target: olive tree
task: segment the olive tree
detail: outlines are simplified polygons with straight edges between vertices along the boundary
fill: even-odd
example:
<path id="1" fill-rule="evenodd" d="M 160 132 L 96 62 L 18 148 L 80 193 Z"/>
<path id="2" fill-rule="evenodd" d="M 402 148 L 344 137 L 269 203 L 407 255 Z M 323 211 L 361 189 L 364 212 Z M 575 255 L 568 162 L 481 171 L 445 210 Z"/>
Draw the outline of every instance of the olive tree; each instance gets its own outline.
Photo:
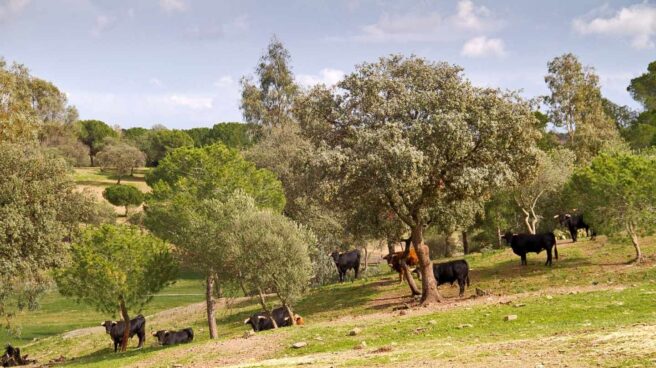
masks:
<path id="1" fill-rule="evenodd" d="M 70 168 L 64 159 L 49 154 L 37 147 L 25 144 L 0 143 L 0 225 L 0 312 L 0 316 L 12 315 L 16 309 L 36 308 L 39 294 L 47 288 L 49 281 L 48 270 L 61 266 L 67 250 L 65 240 L 82 222 L 91 221 L 82 214 L 92 211 L 93 202 L 86 200 L 75 192 L 75 183 L 69 174 Z M 68 212 L 71 207 L 76 209 L 76 213 Z"/>
<path id="2" fill-rule="evenodd" d="M 560 191 L 564 186 L 573 171 L 576 158 L 573 152 L 565 148 L 557 148 L 545 153 L 540 151 L 536 165 L 536 172 L 521 182 L 513 192 L 513 196 L 517 205 L 524 215 L 524 221 L 529 233 L 535 234 L 538 221 L 542 218 L 538 211 L 541 200 L 545 199 L 551 194 Z"/>
<path id="3" fill-rule="evenodd" d="M 321 150 L 312 166 L 326 179 L 316 184 L 335 207 L 350 208 L 364 203 L 391 211 L 410 228 L 411 239 L 419 258 L 419 267 L 422 273 L 422 304 L 442 300 L 437 290 L 427 246 L 423 242 L 423 231 L 434 217 L 433 208 L 456 200 L 481 198 L 492 190 L 516 182 L 518 178 L 530 174 L 535 156 L 535 143 L 539 137 L 530 104 L 513 93 L 486 88 L 477 88 L 464 78 L 460 67 L 415 57 L 391 56 L 382 58 L 378 62 L 361 64 L 332 90 L 319 86 L 300 99 L 297 113 L 305 135 Z"/>
<path id="4" fill-rule="evenodd" d="M 624 152 L 604 153 L 594 158 L 589 166 L 576 170 L 568 186 L 578 200 L 579 207 L 585 210 L 586 216 L 597 229 L 609 233 L 624 231 L 628 235 L 635 249 L 636 255 L 635 261 L 639 263 L 644 259 L 640 248 L 639 237 L 653 233 L 656 228 L 656 156 L 653 152 L 641 155 Z"/>
<path id="5" fill-rule="evenodd" d="M 130 206 L 138 207 L 144 202 L 144 194 L 137 188 L 130 185 L 124 185 L 116 184 L 108 187 L 102 193 L 103 197 L 111 204 L 117 206 L 125 207 L 125 216 L 128 217 L 128 211 Z"/>
<path id="6" fill-rule="evenodd" d="M 233 228 L 230 240 L 236 250 L 234 258 L 244 284 L 257 291 L 262 308 L 271 317 L 271 311 L 267 305 L 264 294 L 267 289 L 276 294 L 294 324 L 293 311 L 293 305 L 308 287 L 312 276 L 312 266 L 309 255 L 309 249 L 315 246 L 316 238 L 312 232 L 282 215 L 267 209 L 259 210 L 253 207 L 242 212 L 237 219 Z"/>
<path id="7" fill-rule="evenodd" d="M 145 165 L 145 154 L 135 147 L 124 143 L 117 143 L 119 144 L 106 145 L 96 156 L 97 162 L 103 170 L 113 170 L 117 178 L 117 184 L 120 184 L 122 176 L 132 175 L 135 168 Z"/>
<path id="8" fill-rule="evenodd" d="M 161 161 L 158 166 L 146 175 L 146 181 L 153 189 L 152 194 L 147 203 L 145 223 L 146 227 L 159 236 L 173 243 L 188 262 L 205 274 L 207 310 L 210 338 L 218 337 L 214 316 L 213 285 L 217 278 L 221 281 L 229 281 L 236 273 L 233 267 L 234 261 L 227 255 L 227 233 L 232 227 L 232 218 L 236 212 L 248 207 L 239 196 L 235 197 L 235 191 L 240 191 L 254 199 L 255 206 L 272 208 L 280 212 L 286 203 L 281 184 L 270 171 L 257 169 L 255 165 L 243 159 L 240 153 L 221 144 L 199 148 L 185 147 L 174 150 Z"/>
<path id="9" fill-rule="evenodd" d="M 120 350 L 126 350 L 130 328 L 129 309 L 140 309 L 151 300 L 154 294 L 173 282 L 177 274 L 177 264 L 168 245 L 155 237 L 130 226 L 103 225 L 97 228 L 91 227 L 86 230 L 80 240 L 71 246 L 70 265 L 55 272 L 55 278 L 60 292 L 65 296 L 75 297 L 78 302 L 83 302 L 94 307 L 99 311 L 114 314 L 118 310 L 126 326 Z"/>

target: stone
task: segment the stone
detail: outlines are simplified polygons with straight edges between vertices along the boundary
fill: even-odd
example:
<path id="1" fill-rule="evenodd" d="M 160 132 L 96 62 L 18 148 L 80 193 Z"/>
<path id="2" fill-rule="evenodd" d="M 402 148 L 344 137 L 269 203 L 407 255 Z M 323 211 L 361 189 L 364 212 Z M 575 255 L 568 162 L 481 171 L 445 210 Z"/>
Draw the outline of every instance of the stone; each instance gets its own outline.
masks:
<path id="1" fill-rule="evenodd" d="M 401 310 L 399 313 L 400 316 L 404 316 L 407 315 L 407 311 L 405 310 Z"/>
<path id="2" fill-rule="evenodd" d="M 504 320 L 507 321 L 513 321 L 518 319 L 518 316 L 516 315 L 508 315 L 504 317 Z"/>
<path id="3" fill-rule="evenodd" d="M 367 347 L 366 341 L 361 341 L 360 343 L 355 346 L 354 347 L 355 350 L 359 350 L 363 349 Z"/>
<path id="4" fill-rule="evenodd" d="M 527 305 L 523 303 L 517 303 L 513 305 L 515 306 L 513 307 L 523 307 Z"/>
<path id="5" fill-rule="evenodd" d="M 484 296 L 488 294 L 486 291 L 479 288 L 475 288 L 477 289 L 475 291 L 477 296 Z"/>
<path id="6" fill-rule="evenodd" d="M 458 329 L 470 328 L 474 327 L 472 326 L 474 325 L 466 323 L 468 324 L 462 324 L 457 326 Z"/>
<path id="7" fill-rule="evenodd" d="M 430 320 L 428 323 L 431 325 L 436 325 L 437 323 L 438 322 L 434 320 Z"/>
<path id="8" fill-rule="evenodd" d="M 296 349 L 299 349 L 307 346 L 308 345 L 307 342 L 297 342 L 293 344 L 292 343 L 292 347 Z"/>
<path id="9" fill-rule="evenodd" d="M 363 329 L 356 327 L 349 331 L 348 335 L 351 336 L 355 336 L 361 333 Z"/>
<path id="10" fill-rule="evenodd" d="M 245 339 L 247 339 L 256 335 L 254 331 L 250 330 L 244 333 L 242 337 Z"/>
<path id="11" fill-rule="evenodd" d="M 548 296 L 547 294 L 546 299 L 551 300 L 553 299 L 553 296 L 549 295 Z"/>

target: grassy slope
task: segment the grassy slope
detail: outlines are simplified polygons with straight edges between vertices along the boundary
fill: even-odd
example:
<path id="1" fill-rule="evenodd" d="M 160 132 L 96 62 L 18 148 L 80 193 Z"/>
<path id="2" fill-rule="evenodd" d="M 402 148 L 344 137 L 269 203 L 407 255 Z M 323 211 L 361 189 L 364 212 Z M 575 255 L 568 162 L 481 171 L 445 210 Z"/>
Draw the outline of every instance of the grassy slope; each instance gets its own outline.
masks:
<path id="1" fill-rule="evenodd" d="M 472 286 L 464 300 L 457 299 L 457 288 L 440 287 L 448 301 L 432 308 L 413 307 L 403 317 L 391 309 L 396 306 L 414 301 L 407 297 L 407 286 L 398 284 L 397 278 L 381 264 L 382 275 L 313 290 L 295 309 L 306 317 L 307 326 L 264 332 L 246 340 L 240 337 L 246 330 L 242 320 L 259 307 L 251 300 L 233 300 L 220 305 L 218 318 L 220 337 L 218 341 L 208 341 L 204 313 L 202 281 L 192 275 L 184 275 L 179 282 L 156 296 L 144 311 L 149 332 L 162 328 L 177 328 L 192 326 L 197 333 L 193 344 L 165 348 L 156 347 L 150 338 L 144 350 L 132 350 L 121 355 L 110 352 L 110 341 L 100 328 L 63 333 L 81 327 L 95 326 L 106 317 L 53 293 L 46 297 L 41 310 L 18 316 L 23 328 L 23 340 L 10 339 L 0 331 L 0 342 L 12 340 L 42 362 L 63 355 L 68 359 L 66 366 L 115 367 L 119 366 L 162 367 L 177 363 L 193 366 L 212 366 L 242 363 L 247 366 L 292 366 L 308 362 L 316 366 L 404 366 L 423 361 L 446 366 L 533 366 L 541 362 L 548 366 L 653 366 L 656 362 L 656 311 L 653 296 L 656 292 L 654 258 L 639 267 L 625 263 L 632 258 L 632 248 L 625 244 L 607 243 L 603 238 L 596 242 L 587 241 L 559 246 L 561 258 L 551 269 L 543 266 L 544 254 L 529 256 L 529 267 L 519 267 L 519 259 L 508 250 L 467 256 L 472 269 Z M 78 172 L 77 181 L 101 188 L 113 181 L 86 168 Z M 656 254 L 656 239 L 650 238 L 644 243 L 644 254 Z M 476 287 L 486 290 L 494 295 L 476 298 L 471 295 Z M 307 347 L 295 351 L 289 346 L 296 341 L 308 341 Z M 345 336 L 354 326 L 363 331 L 356 337 Z M 510 314 L 519 315 L 517 321 L 505 322 L 503 317 Z M 367 348 L 353 349 L 365 340 Z"/>

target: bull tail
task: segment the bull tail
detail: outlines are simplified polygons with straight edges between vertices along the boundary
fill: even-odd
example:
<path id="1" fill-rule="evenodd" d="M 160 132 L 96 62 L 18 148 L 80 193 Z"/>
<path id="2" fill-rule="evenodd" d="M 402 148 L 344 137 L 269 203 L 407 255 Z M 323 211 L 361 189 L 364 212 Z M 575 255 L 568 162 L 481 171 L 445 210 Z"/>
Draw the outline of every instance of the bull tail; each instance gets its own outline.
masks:
<path id="1" fill-rule="evenodd" d="M 469 274 L 467 274 L 466 281 L 467 287 L 471 286 L 470 285 L 470 279 Z"/>
<path id="2" fill-rule="evenodd" d="M 554 255 L 556 260 L 558 260 L 558 256 L 557 243 L 555 236 L 552 231 L 551 233 L 549 233 L 551 240 L 553 244 L 554 250 Z"/>

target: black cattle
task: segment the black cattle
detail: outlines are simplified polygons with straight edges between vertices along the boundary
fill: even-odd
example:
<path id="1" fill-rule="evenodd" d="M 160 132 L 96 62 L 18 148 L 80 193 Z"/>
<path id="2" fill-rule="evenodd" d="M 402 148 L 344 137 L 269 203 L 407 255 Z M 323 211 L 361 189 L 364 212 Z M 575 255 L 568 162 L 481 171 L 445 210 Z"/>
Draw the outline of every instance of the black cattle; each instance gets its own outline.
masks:
<path id="1" fill-rule="evenodd" d="M 114 343 L 114 351 L 116 352 L 123 339 L 125 328 L 125 321 L 106 321 L 100 324 L 105 327 L 106 333 L 110 335 Z M 139 315 L 135 318 L 130 320 L 130 324 L 129 339 L 136 335 L 138 336 L 139 340 L 138 348 L 142 348 L 145 340 L 145 334 L 146 322 L 143 315 Z"/>
<path id="2" fill-rule="evenodd" d="M 457 281 L 459 288 L 459 294 L 461 298 L 464 294 L 465 284 L 469 287 L 470 282 L 468 272 L 469 274 L 469 267 L 466 260 L 455 260 L 448 262 L 433 264 L 433 270 L 438 286 L 444 284 L 448 283 L 452 284 Z"/>
<path id="3" fill-rule="evenodd" d="M 348 252 L 340 253 L 338 251 L 334 251 L 331 255 L 335 263 L 339 273 L 339 281 L 343 282 L 347 271 L 352 268 L 355 272 L 355 278 L 357 278 L 359 270 L 361 256 L 360 251 L 356 249 Z"/>
<path id="4" fill-rule="evenodd" d="M 558 219 L 560 226 L 567 227 L 571 236 L 573 242 L 577 242 L 578 232 L 579 229 L 585 229 L 587 237 L 591 237 L 591 239 L 594 239 L 596 234 L 593 230 L 590 230 L 590 226 L 587 224 L 585 222 L 582 214 L 560 214 L 553 217 Z"/>
<path id="5" fill-rule="evenodd" d="M 22 356 L 19 348 L 15 348 L 11 345 L 7 345 L 5 349 L 4 355 L 0 356 L 0 363 L 2 367 L 10 367 L 26 365 L 36 363 L 37 360 L 29 359 L 27 355 Z"/>
<path id="6" fill-rule="evenodd" d="M 558 259 L 558 254 L 555 236 L 552 232 L 539 234 L 514 234 L 507 232 L 502 238 L 506 240 L 515 254 L 521 256 L 521 265 L 527 265 L 526 254 L 530 252 L 540 253 L 543 249 L 547 251 L 547 260 L 545 264 L 551 266 L 552 264 L 552 247 L 554 250 L 555 258 Z"/>
<path id="7" fill-rule="evenodd" d="M 160 330 L 152 334 L 152 336 L 156 337 L 160 345 L 172 345 L 180 343 L 187 343 L 193 341 L 194 334 L 192 328 L 186 328 L 179 331 Z"/>
<path id="8" fill-rule="evenodd" d="M 263 311 L 252 315 L 244 321 L 244 324 L 250 324 L 255 332 L 273 329 L 273 323 Z M 286 309 L 283 306 L 272 310 L 271 314 L 273 319 L 275 320 L 278 327 L 282 327 L 291 326 L 292 324 Z M 294 318 L 297 325 L 303 325 L 305 320 L 299 315 L 294 313 Z"/>

